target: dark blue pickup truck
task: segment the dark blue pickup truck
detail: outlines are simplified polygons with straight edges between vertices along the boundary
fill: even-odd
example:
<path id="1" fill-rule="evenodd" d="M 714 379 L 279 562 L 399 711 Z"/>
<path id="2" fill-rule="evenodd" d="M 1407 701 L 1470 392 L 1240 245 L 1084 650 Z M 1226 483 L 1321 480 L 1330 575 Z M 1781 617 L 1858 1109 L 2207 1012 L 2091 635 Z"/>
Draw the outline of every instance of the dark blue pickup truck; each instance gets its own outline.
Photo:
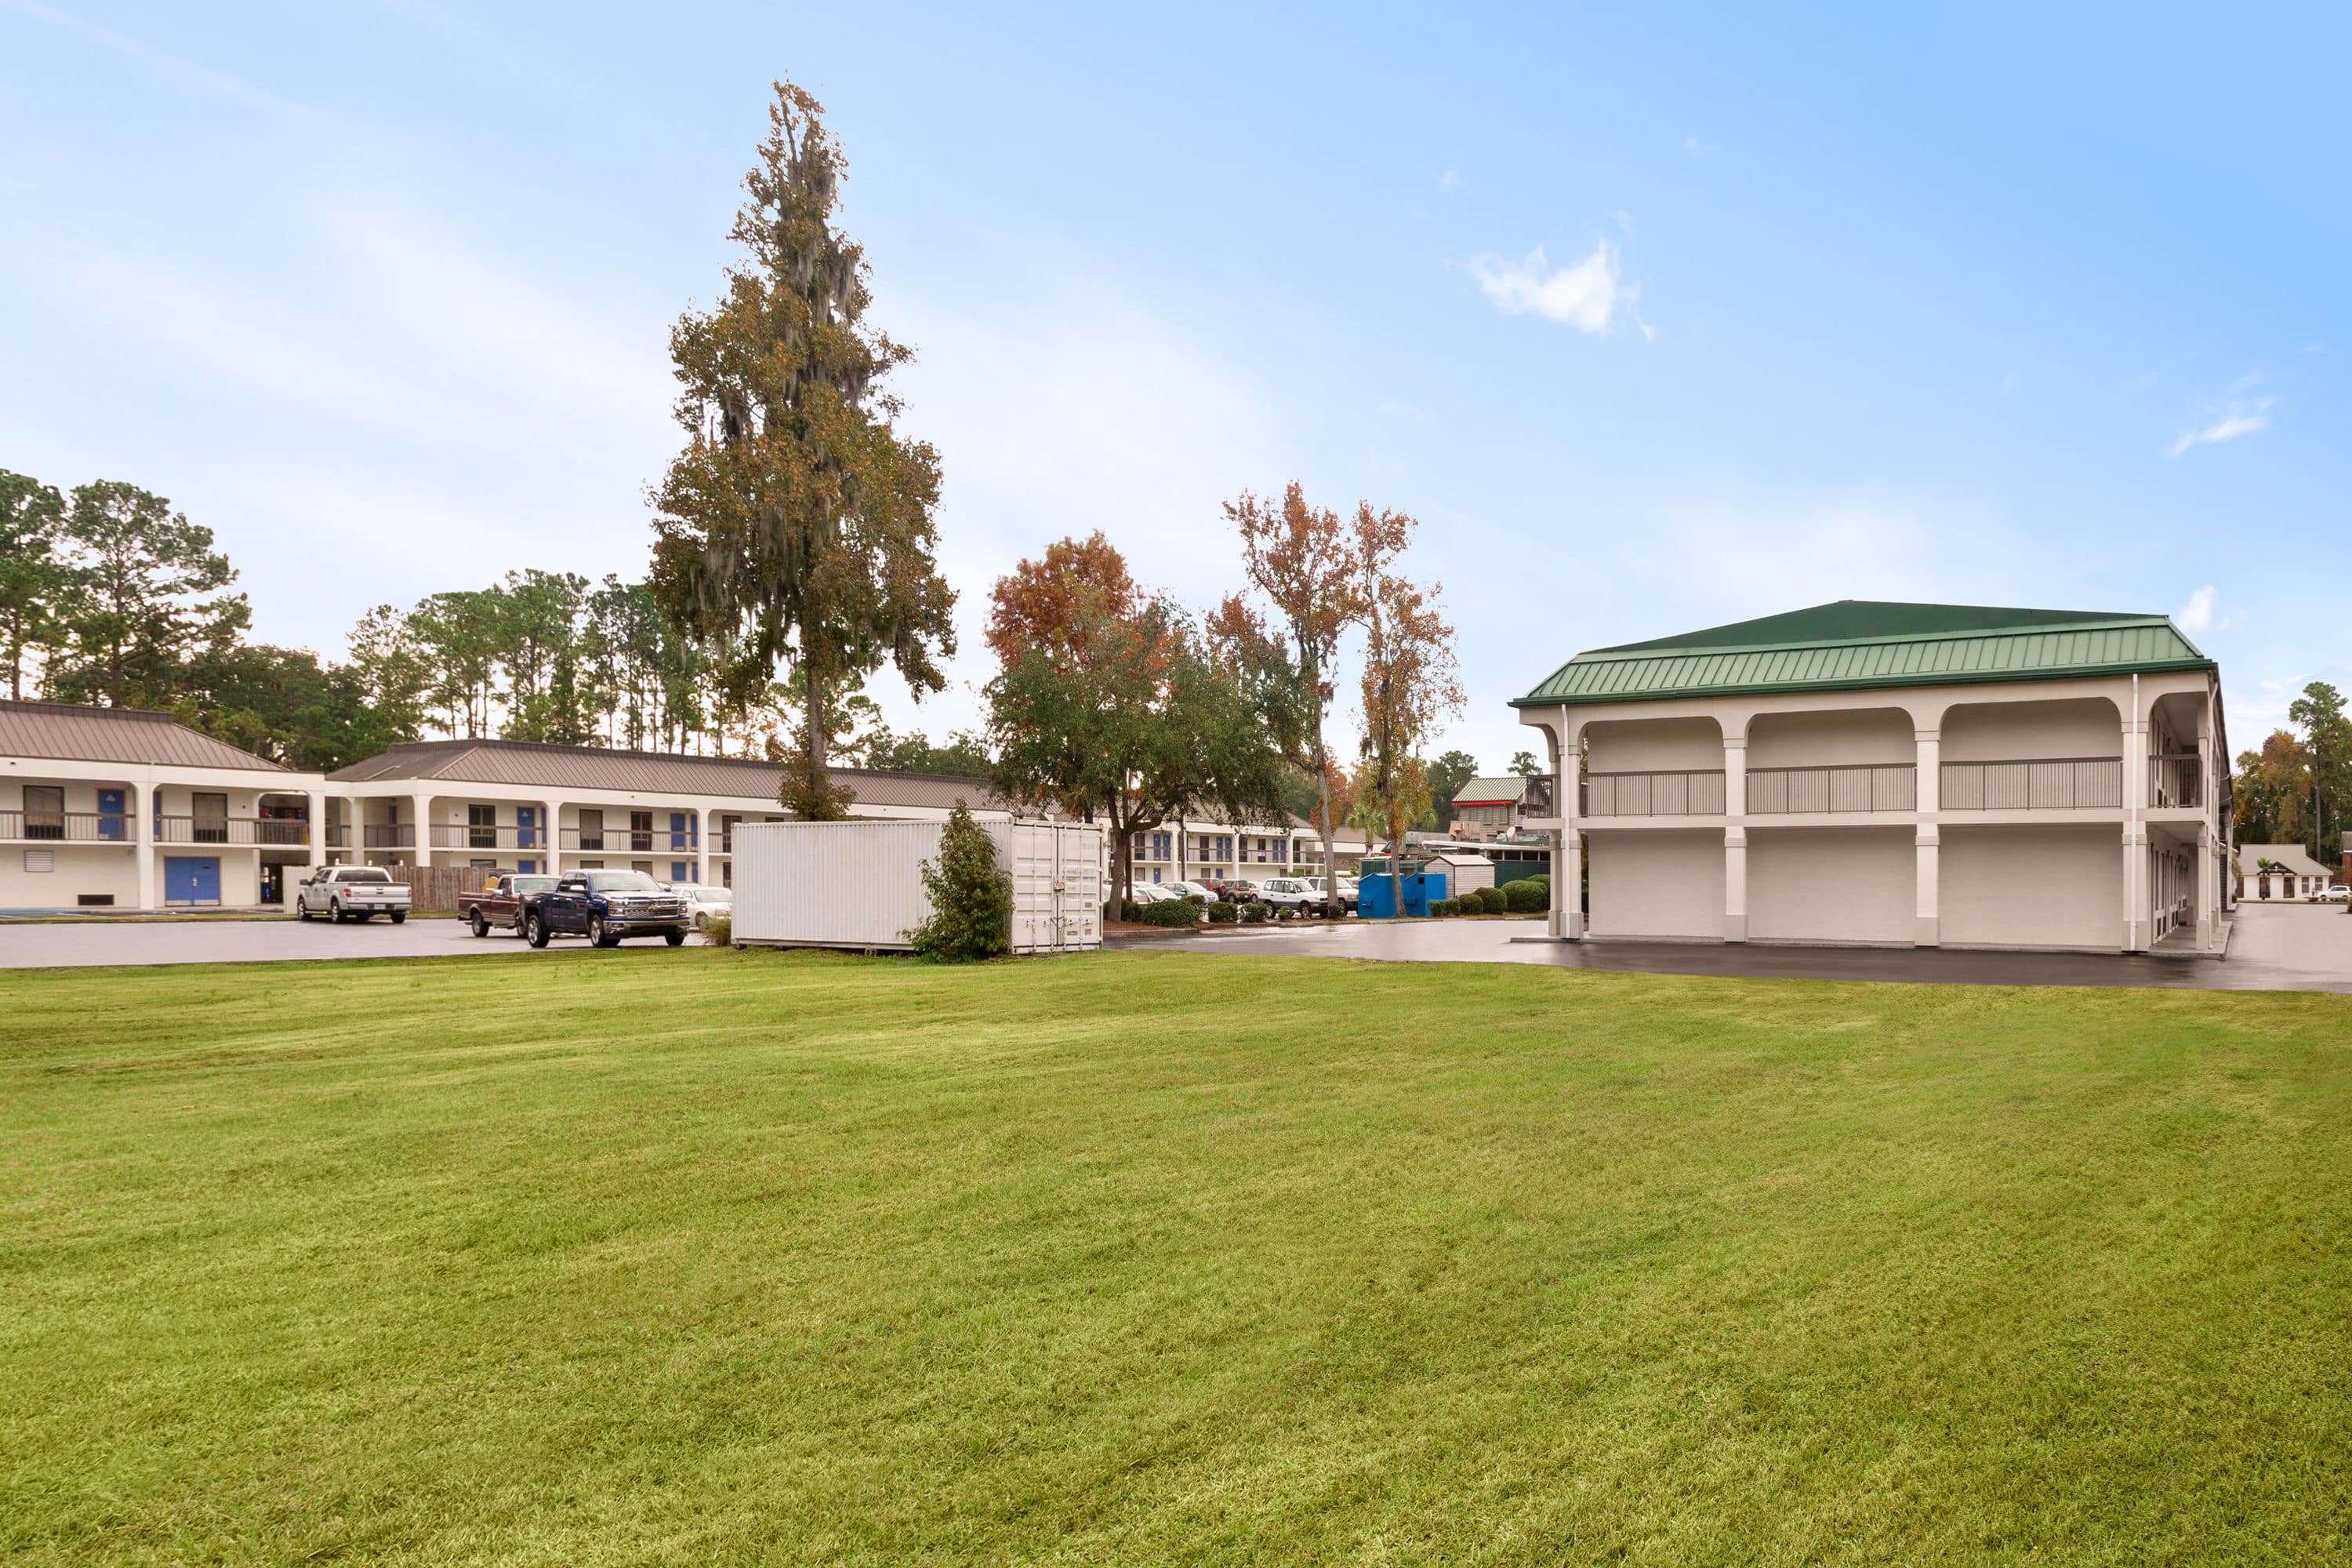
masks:
<path id="1" fill-rule="evenodd" d="M 550 889 L 527 893 L 521 900 L 519 923 L 530 946 L 544 947 L 555 936 L 583 935 L 598 947 L 612 947 L 626 937 L 661 935 L 673 947 L 683 944 L 691 919 L 682 900 L 640 871 L 591 869 L 563 873 Z"/>

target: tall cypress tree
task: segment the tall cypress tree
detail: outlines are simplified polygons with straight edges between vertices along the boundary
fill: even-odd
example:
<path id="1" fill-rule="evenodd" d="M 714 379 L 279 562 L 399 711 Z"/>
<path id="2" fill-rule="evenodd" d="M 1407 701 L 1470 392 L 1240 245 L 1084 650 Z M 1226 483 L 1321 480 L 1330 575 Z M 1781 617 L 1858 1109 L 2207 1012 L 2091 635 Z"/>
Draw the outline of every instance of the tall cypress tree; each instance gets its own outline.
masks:
<path id="1" fill-rule="evenodd" d="M 890 663 L 918 696 L 944 687 L 939 658 L 953 652 L 952 593 L 934 566 L 939 463 L 930 446 L 896 434 L 899 402 L 883 388 L 887 375 L 912 354 L 864 321 L 870 299 L 863 252 L 834 223 L 845 161 L 814 97 L 782 81 L 730 237 L 744 249 L 715 309 L 685 313 L 671 335 L 687 441 L 657 493 L 653 587 L 666 614 L 715 660 L 725 688 L 744 701 L 789 667 L 801 719 L 781 803 L 808 818 L 839 817 L 847 806 L 827 773 L 835 700 L 859 679 Z"/>

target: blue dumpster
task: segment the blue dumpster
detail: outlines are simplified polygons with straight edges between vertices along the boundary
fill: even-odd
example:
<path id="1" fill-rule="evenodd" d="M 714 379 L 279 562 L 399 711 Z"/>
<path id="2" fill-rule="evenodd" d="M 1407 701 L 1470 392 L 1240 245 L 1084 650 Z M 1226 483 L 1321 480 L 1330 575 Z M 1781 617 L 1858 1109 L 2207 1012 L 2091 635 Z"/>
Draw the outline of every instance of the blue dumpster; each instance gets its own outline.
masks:
<path id="1" fill-rule="evenodd" d="M 1446 876 L 1441 872 L 1420 872 L 1404 875 L 1401 879 L 1404 915 L 1428 916 L 1430 903 L 1446 897 Z M 1377 873 L 1360 879 L 1359 918 L 1392 918 L 1398 913 L 1392 904 L 1395 889 L 1388 874 Z"/>

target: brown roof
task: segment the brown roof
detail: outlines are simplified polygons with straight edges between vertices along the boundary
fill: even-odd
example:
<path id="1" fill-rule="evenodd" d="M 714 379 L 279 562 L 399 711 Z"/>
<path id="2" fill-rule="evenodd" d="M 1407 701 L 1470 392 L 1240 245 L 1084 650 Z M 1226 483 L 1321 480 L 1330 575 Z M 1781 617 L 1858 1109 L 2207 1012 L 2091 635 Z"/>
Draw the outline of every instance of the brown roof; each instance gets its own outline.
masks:
<path id="1" fill-rule="evenodd" d="M 287 771 L 279 765 L 199 733 L 166 714 L 141 710 L 0 700 L 0 756 L 275 772 Z"/>
<path id="2" fill-rule="evenodd" d="M 731 796 L 773 804 L 780 795 L 782 767 L 771 762 L 499 740 L 450 740 L 403 743 L 328 775 L 331 782 L 355 783 L 408 779 L 677 795 Z M 978 808 L 1007 809 L 983 779 L 837 767 L 832 776 L 853 790 L 857 803 L 865 805 L 949 808 L 960 798 Z"/>

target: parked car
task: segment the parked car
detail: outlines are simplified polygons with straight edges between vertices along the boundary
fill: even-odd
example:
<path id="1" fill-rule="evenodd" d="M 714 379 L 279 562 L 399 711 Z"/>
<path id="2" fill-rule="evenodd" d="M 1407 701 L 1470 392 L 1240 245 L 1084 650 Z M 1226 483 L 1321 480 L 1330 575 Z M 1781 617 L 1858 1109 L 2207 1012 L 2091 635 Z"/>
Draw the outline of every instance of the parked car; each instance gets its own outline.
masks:
<path id="1" fill-rule="evenodd" d="M 552 890 L 558 879 L 554 875 L 499 874 L 477 891 L 459 893 L 457 898 L 457 911 L 478 939 L 486 937 L 492 929 L 520 931 L 524 896 Z"/>
<path id="2" fill-rule="evenodd" d="M 1333 912 L 1343 915 L 1355 913 L 1359 904 L 1359 890 L 1357 879 L 1340 875 L 1333 879 L 1337 891 L 1336 900 L 1332 900 Z M 1324 893 L 1325 879 L 1317 876 L 1305 879 L 1306 883 L 1319 896 Z"/>
<path id="3" fill-rule="evenodd" d="M 1270 878 L 1258 887 L 1257 899 L 1277 912 L 1289 911 L 1297 914 L 1321 914 L 1327 910 L 1327 899 L 1307 879 Z"/>
<path id="4" fill-rule="evenodd" d="M 335 866 L 320 868 L 297 886 L 295 913 L 303 921 L 323 914 L 338 923 L 348 920 L 364 921 L 380 912 L 388 916 L 393 924 L 404 923 L 411 908 L 411 890 L 382 868 Z"/>
<path id="5" fill-rule="evenodd" d="M 562 874 L 550 889 L 522 895 L 520 916 L 524 936 L 533 947 L 544 947 L 556 935 L 583 935 L 598 947 L 612 947 L 630 936 L 660 935 L 674 948 L 684 942 L 689 921 L 683 900 L 660 887 L 648 874 L 632 870 L 593 869 Z"/>
<path id="6" fill-rule="evenodd" d="M 2315 896 L 2319 901 L 2338 902 L 2352 902 L 2352 885 L 2338 884 L 2328 888 Z"/>
<path id="7" fill-rule="evenodd" d="M 680 899 L 695 930 L 698 931 L 704 929 L 707 917 L 713 914 L 731 918 L 732 890 L 727 887 L 690 883 L 674 882 L 662 885 Z"/>
<path id="8" fill-rule="evenodd" d="M 1160 885 L 1172 890 L 1177 896 L 1197 898 L 1207 903 L 1220 902 L 1219 894 L 1209 885 L 1187 879 Z"/>
<path id="9" fill-rule="evenodd" d="M 1235 903 L 1260 901 L 1260 891 L 1256 884 L 1245 879 L 1233 879 L 1212 880 L 1204 884 L 1214 890 L 1222 900 Z"/>
<path id="10" fill-rule="evenodd" d="M 1132 888 L 1132 901 L 1139 905 L 1149 904 L 1175 900 L 1182 897 L 1170 887 L 1155 884 L 1138 882 Z"/>

